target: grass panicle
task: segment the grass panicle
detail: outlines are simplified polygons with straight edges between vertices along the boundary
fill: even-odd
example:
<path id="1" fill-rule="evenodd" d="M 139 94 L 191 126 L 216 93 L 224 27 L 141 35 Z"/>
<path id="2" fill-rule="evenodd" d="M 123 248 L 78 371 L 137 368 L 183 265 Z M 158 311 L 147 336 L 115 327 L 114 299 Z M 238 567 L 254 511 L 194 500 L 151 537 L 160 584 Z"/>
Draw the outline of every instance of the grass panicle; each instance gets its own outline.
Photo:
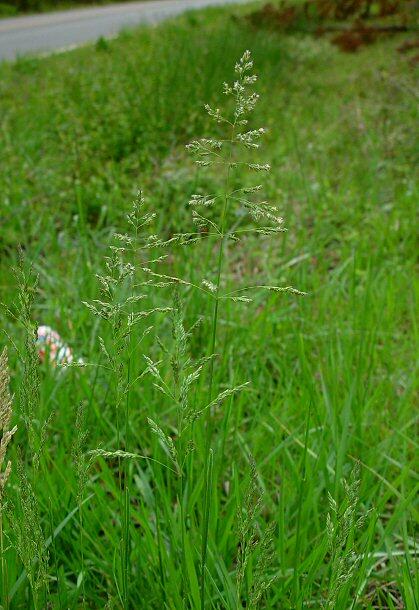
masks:
<path id="1" fill-rule="evenodd" d="M 0 356 L 0 431 L 1 435 L 0 446 L 0 546 L 1 568 L 1 578 L 2 590 L 6 592 L 4 596 L 4 605 L 6 609 L 9 607 L 8 592 L 8 584 L 7 565 L 5 557 L 5 545 L 3 519 L 3 515 L 6 507 L 5 500 L 5 488 L 11 473 L 12 465 L 11 460 L 6 459 L 6 454 L 9 444 L 17 430 L 17 426 L 11 427 L 12 411 L 12 404 L 13 400 L 10 391 L 10 377 L 8 363 L 7 349 L 5 347 Z"/>
<path id="2" fill-rule="evenodd" d="M 343 480 L 344 498 L 339 506 L 334 498 L 329 494 L 329 505 L 330 511 L 327 517 L 327 533 L 330 556 L 330 573 L 328 597 L 325 606 L 329 610 L 338 607 L 339 594 L 342 589 L 350 583 L 357 571 L 361 557 L 357 549 L 357 541 L 359 533 L 366 523 L 367 514 L 357 515 L 359 507 L 360 468 L 358 463 L 352 470 L 349 480 Z"/>
<path id="3" fill-rule="evenodd" d="M 267 525 L 262 535 L 257 521 L 262 507 L 263 495 L 258 479 L 258 475 L 254 459 L 250 455 L 250 478 L 242 502 L 238 507 L 237 515 L 238 548 L 236 574 L 236 589 L 237 609 L 242 608 L 244 599 L 249 608 L 255 609 L 259 607 L 263 600 L 263 596 L 277 579 L 273 566 L 275 562 L 275 552 L 273 542 L 276 525 L 273 521 Z M 249 591 L 244 594 L 244 583 L 248 581 L 246 577 L 246 568 L 254 556 L 255 564 L 252 575 Z"/>
<path id="4" fill-rule="evenodd" d="M 4 491 L 11 472 L 11 461 L 6 459 L 6 454 L 8 446 L 13 436 L 17 430 L 17 426 L 11 427 L 12 411 L 12 398 L 9 387 L 10 383 L 10 376 L 8 366 L 7 348 L 4 348 L 0 356 L 0 431 L 2 435 L 0 443 L 0 512 L 2 509 Z"/>
<path id="5" fill-rule="evenodd" d="M 27 473 L 27 467 L 21 454 L 17 460 L 17 472 L 19 491 L 18 509 L 13 511 L 10 516 L 12 525 L 13 540 L 22 563 L 25 569 L 31 589 L 34 607 L 36 609 L 44 608 L 48 597 L 48 571 L 49 553 L 46 547 L 44 532 L 42 526 L 41 509 L 31 482 Z"/>
<path id="6" fill-rule="evenodd" d="M 45 428 L 41 419 L 40 372 L 37 342 L 37 325 L 33 320 L 33 310 L 38 288 L 38 276 L 34 273 L 32 265 L 28 267 L 21 250 L 19 253 L 19 263 L 15 270 L 15 275 L 18 287 L 18 299 L 15 317 L 24 331 L 24 348 L 19 355 L 23 363 L 23 378 L 19 391 L 20 406 L 26 428 L 29 450 L 35 471 L 39 468 L 40 457 L 45 439 Z"/>

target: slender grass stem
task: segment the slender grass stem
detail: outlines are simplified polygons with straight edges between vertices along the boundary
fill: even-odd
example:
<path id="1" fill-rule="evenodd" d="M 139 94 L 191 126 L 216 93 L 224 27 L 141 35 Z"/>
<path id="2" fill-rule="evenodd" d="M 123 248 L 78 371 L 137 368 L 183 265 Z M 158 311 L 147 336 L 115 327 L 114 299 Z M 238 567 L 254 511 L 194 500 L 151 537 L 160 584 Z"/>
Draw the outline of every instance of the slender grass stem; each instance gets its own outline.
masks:
<path id="1" fill-rule="evenodd" d="M 219 312 L 220 290 L 224 259 L 226 222 L 228 211 L 230 187 L 230 178 L 231 166 L 233 155 L 233 144 L 235 135 L 236 121 L 232 124 L 228 159 L 224 187 L 224 201 L 220 221 L 220 238 L 218 244 L 217 270 L 215 300 L 212 321 L 210 356 L 214 355 L 216 350 L 216 346 Z M 207 552 L 209 517 L 209 504 L 208 506 L 208 518 L 203 520 L 202 531 L 202 538 L 200 583 L 201 595 L 201 610 L 203 610 L 205 605 L 205 580 Z M 212 409 L 208 409 L 205 422 L 206 426 L 205 455 L 204 453 L 204 471 L 206 475 L 209 471 L 208 459 L 209 459 L 213 427 L 212 419 L 213 417 Z M 210 363 L 209 379 L 208 402 L 210 403 L 213 397 L 213 391 L 215 358 L 213 356 Z M 206 481 L 203 503 L 206 507 L 208 503 L 208 481 Z"/>
<path id="2" fill-rule="evenodd" d="M 79 536 L 80 546 L 81 562 L 82 584 L 82 607 L 85 608 L 86 602 L 85 577 L 86 577 L 85 566 L 84 540 L 84 531 L 83 514 L 81 498 L 79 498 Z M 55 545 L 55 539 L 54 542 Z"/>
<path id="3" fill-rule="evenodd" d="M 309 405 L 306 420 L 303 454 L 301 463 L 300 474 L 300 481 L 298 499 L 297 526 L 296 539 L 294 552 L 293 575 L 293 594 L 296 601 L 299 597 L 299 580 L 298 567 L 300 559 L 301 526 L 303 495 L 306 479 L 306 462 L 308 443 L 308 439 L 311 407 Z"/>
<path id="4" fill-rule="evenodd" d="M 2 589 L 3 593 L 2 598 L 2 602 L 4 610 L 8 610 L 9 606 L 8 584 L 7 571 L 7 565 L 5 561 L 4 554 L 4 542 L 3 519 L 3 499 L 0 493 L 0 550 L 1 560 L 2 582 Z"/>
<path id="5" fill-rule="evenodd" d="M 200 590 L 200 594 L 201 610 L 204 610 L 205 606 L 205 579 L 206 563 L 208 543 L 209 524 L 210 516 L 211 494 L 213 470 L 213 454 L 212 449 L 209 449 L 209 455 L 207 464 L 207 468 L 205 480 L 205 492 L 204 496 L 205 502 L 204 506 L 203 527 L 203 534 L 201 556 L 201 567 Z"/>

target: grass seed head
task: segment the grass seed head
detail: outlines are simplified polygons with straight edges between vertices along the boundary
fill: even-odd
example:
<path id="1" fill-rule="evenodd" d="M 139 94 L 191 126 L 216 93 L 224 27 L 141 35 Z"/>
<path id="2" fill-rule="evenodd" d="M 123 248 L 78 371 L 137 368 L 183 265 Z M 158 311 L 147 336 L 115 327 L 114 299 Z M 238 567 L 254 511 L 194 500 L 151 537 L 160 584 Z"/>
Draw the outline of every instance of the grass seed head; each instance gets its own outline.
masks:
<path id="1" fill-rule="evenodd" d="M 2 498 L 4 489 L 11 472 L 11 461 L 5 463 L 7 447 L 16 431 L 17 427 L 10 428 L 10 424 L 12 415 L 12 397 L 9 390 L 10 378 L 8 364 L 7 350 L 4 348 L 0 356 L 0 430 L 2 434 L 0 445 L 0 499 Z M 3 469 L 4 462 L 6 467 Z"/>

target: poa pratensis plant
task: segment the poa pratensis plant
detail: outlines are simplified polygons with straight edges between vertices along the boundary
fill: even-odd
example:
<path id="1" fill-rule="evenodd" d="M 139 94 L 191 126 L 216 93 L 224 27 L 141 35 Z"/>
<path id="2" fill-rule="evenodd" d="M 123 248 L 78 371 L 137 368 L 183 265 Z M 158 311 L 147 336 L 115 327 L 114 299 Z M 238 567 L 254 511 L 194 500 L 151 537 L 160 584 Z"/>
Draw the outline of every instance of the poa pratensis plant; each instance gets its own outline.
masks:
<path id="1" fill-rule="evenodd" d="M 138 310 L 138 304 L 147 296 L 137 290 L 147 285 L 147 281 L 140 283 L 135 283 L 136 261 L 142 250 L 148 248 L 150 240 L 141 240 L 141 233 L 155 216 L 144 211 L 144 199 L 140 193 L 134 202 L 131 211 L 127 216 L 127 222 L 131 229 L 131 234 L 115 234 L 115 244 L 111 245 L 109 255 L 105 258 L 106 274 L 97 276 L 101 290 L 101 298 L 89 303 L 84 303 L 93 314 L 104 321 L 110 328 L 110 337 L 107 342 L 99 336 L 100 347 L 106 363 L 105 367 L 112 382 L 112 396 L 116 420 L 116 451 L 97 449 L 89 454 L 91 458 L 100 457 L 107 459 L 118 459 L 118 480 L 120 496 L 121 534 L 120 564 L 116 577 L 121 602 L 124 608 L 128 607 L 128 576 L 130 572 L 129 511 L 130 506 L 128 477 L 128 459 L 134 459 L 141 456 L 129 452 L 130 436 L 130 398 L 133 385 L 139 382 L 142 375 L 133 376 L 131 368 L 131 358 L 133 350 L 138 348 L 142 340 L 152 327 L 147 325 L 141 332 L 141 336 L 134 345 L 133 334 L 144 320 L 156 312 L 166 312 L 171 310 L 167 307 Z"/>
<path id="2" fill-rule="evenodd" d="M 237 243 L 242 237 L 252 233 L 267 236 L 274 236 L 284 231 L 284 222 L 276 206 L 260 200 L 259 196 L 263 186 L 258 182 L 251 185 L 231 188 L 234 170 L 244 168 L 257 175 L 271 171 L 269 164 L 256 162 L 247 158 L 246 151 L 255 152 L 259 149 L 261 139 L 265 133 L 264 127 L 249 129 L 249 119 L 259 99 L 258 95 L 253 89 L 258 77 L 252 73 L 253 66 L 250 51 L 246 51 L 235 66 L 236 79 L 232 84 L 224 83 L 223 88 L 224 95 L 233 100 L 231 111 L 226 113 L 218 108 L 214 108 L 209 105 L 205 106 L 206 111 L 216 124 L 224 127 L 224 138 L 204 138 L 194 141 L 187 147 L 199 167 L 210 168 L 223 172 L 223 184 L 221 193 L 193 194 L 189 203 L 193 209 L 192 216 L 198 231 L 195 238 L 207 237 L 215 239 L 217 246 L 215 280 L 203 278 L 202 286 L 213 301 L 213 308 L 210 355 L 209 402 L 213 398 L 214 368 L 220 305 L 223 301 L 228 300 L 235 302 L 248 303 L 252 300 L 250 295 L 252 291 L 258 288 L 277 292 L 303 293 L 291 287 L 281 287 L 273 285 L 261 285 L 241 286 L 223 293 L 222 284 L 225 261 L 225 253 L 228 243 Z M 201 608 L 204 607 L 208 528 L 209 518 L 203 520 L 201 564 Z M 232 224 L 231 217 L 232 208 L 238 209 L 253 221 L 253 225 L 243 227 Z M 206 456 L 210 455 L 209 451 L 212 432 L 211 409 L 207 409 L 207 447 Z M 216 208 L 215 221 L 209 217 L 207 209 Z M 209 498 L 204 496 L 205 514 L 210 510 Z M 238 595 L 239 599 L 242 579 L 239 575 L 238 582 Z"/>
<path id="3" fill-rule="evenodd" d="M 203 292 L 212 303 L 211 340 L 208 358 L 209 363 L 208 402 L 200 411 L 206 415 L 205 463 L 206 483 L 204 488 L 200 580 L 201 608 L 204 608 L 210 502 L 208 492 L 211 488 L 211 441 L 213 430 L 213 415 L 215 404 L 220 404 L 219 396 L 214 402 L 215 369 L 220 308 L 227 301 L 244 304 L 252 302 L 252 291 L 259 289 L 278 292 L 288 292 L 300 295 L 305 294 L 290 286 L 283 287 L 263 284 L 238 286 L 230 290 L 224 290 L 226 250 L 229 244 L 235 244 L 245 237 L 254 235 L 275 237 L 284 231 L 284 222 L 277 207 L 259 198 L 263 188 L 259 180 L 251 184 L 238 187 L 235 172 L 239 170 L 241 176 L 244 169 L 258 177 L 270 171 L 270 164 L 257 162 L 248 158 L 258 150 L 265 131 L 263 127 L 249 129 L 249 120 L 260 96 L 253 90 L 258 77 L 252 73 L 253 64 L 250 52 L 246 51 L 235 66 L 236 79 L 232 84 L 224 83 L 223 92 L 229 101 L 226 112 L 206 104 L 205 109 L 217 128 L 217 132 L 223 131 L 222 137 L 202 138 L 192 142 L 186 147 L 199 167 L 221 176 L 220 191 L 215 193 L 194 193 L 188 202 L 192 210 L 192 217 L 196 230 L 187 234 L 180 234 L 165 242 L 160 242 L 161 247 L 177 241 L 183 245 L 189 245 L 206 239 L 215 242 L 215 254 L 216 266 L 213 277 L 203 277 L 199 285 L 175 278 L 171 278 L 148 271 L 153 276 L 163 280 L 186 284 Z M 245 383 L 226 391 L 226 396 L 245 388 Z M 238 222 L 235 212 L 239 212 L 242 221 Z M 237 585 L 240 591 L 242 577 Z"/>
<path id="4" fill-rule="evenodd" d="M 155 531 L 150 535 L 157 536 L 159 547 L 158 561 L 162 596 L 166 595 L 166 572 L 175 569 L 179 579 L 179 597 L 173 603 L 205 608 L 209 598 L 208 575 L 209 533 L 212 491 L 214 487 L 214 449 L 212 445 L 215 414 L 221 404 L 249 386 L 246 380 L 232 387 L 216 387 L 217 342 L 221 307 L 228 301 L 240 304 L 250 303 L 255 289 L 303 294 L 294 288 L 263 284 L 237 286 L 227 290 L 225 286 L 228 275 L 225 262 L 227 248 L 250 235 L 274 237 L 285 230 L 277 207 L 259 198 L 263 185 L 256 181 L 249 185 L 237 186 L 237 169 L 259 176 L 269 171 L 269 165 L 248 158 L 259 148 L 264 128 L 250 129 L 248 122 L 259 98 L 253 88 L 257 79 L 252 70 L 250 52 L 246 51 L 235 67 L 236 79 L 232 84 L 224 84 L 224 93 L 228 100 L 226 113 L 207 105 L 206 109 L 218 132 L 225 129 L 225 137 L 205 138 L 193 141 L 186 147 L 200 168 L 221 176 L 220 190 L 215 193 L 192 193 L 189 202 L 195 229 L 189 233 L 180 232 L 165 240 L 146 232 L 156 214 L 146 212 L 142 194 L 138 197 L 127 217 L 131 232 L 117 235 L 105 261 L 106 273 L 97 276 L 102 296 L 86 306 L 109 327 L 108 338 L 99 339 L 105 363 L 101 365 L 111 382 L 116 425 L 116 449 L 100 448 L 90 451 L 90 459 L 118 460 L 117 476 L 119 481 L 121 546 L 115 580 L 121 605 L 129 608 L 131 581 L 134 575 L 132 561 L 133 544 L 130 535 L 130 471 L 128 465 L 132 460 L 147 459 L 156 481 Z M 256 609 L 273 580 L 265 575 L 273 560 L 271 541 L 274 524 L 268 527 L 262 536 L 256 536 L 258 515 L 261 505 L 261 493 L 256 481 L 256 465 L 251 466 L 251 489 L 238 507 L 238 542 L 236 589 L 230 603 L 231 607 L 242 607 L 243 588 L 250 557 L 255 554 L 255 569 L 249 592 L 249 604 Z M 155 388 L 170 404 L 176 418 L 169 423 L 148 417 L 149 426 L 166 457 L 166 463 L 135 451 L 130 440 L 130 399 L 132 388 L 141 381 L 146 384 L 146 375 L 151 376 Z M 209 240 L 216 253 L 216 268 L 206 270 L 199 282 L 157 271 L 155 265 L 165 263 L 168 248 L 199 246 L 203 240 Z M 212 306 L 209 350 L 197 359 L 191 358 L 189 339 L 195 327 L 186 328 L 182 291 L 198 290 Z M 168 347 L 158 338 L 164 354 L 160 361 L 146 355 L 142 371 L 132 370 L 131 359 L 152 327 L 144 323 L 150 316 L 159 313 L 171 317 L 172 345 Z M 172 287 L 172 305 L 141 309 L 141 303 L 153 290 Z M 202 502 L 197 503 L 192 494 L 202 480 Z M 161 492 L 161 486 L 168 487 L 172 501 L 171 514 L 167 514 L 167 491 Z M 199 404 L 195 398 L 198 389 L 202 388 L 208 369 L 207 390 L 199 393 Z M 159 504 L 163 506 L 166 518 L 161 532 Z M 191 549 L 200 547 L 200 561 L 191 558 Z M 197 447 L 196 438 L 203 442 Z"/>

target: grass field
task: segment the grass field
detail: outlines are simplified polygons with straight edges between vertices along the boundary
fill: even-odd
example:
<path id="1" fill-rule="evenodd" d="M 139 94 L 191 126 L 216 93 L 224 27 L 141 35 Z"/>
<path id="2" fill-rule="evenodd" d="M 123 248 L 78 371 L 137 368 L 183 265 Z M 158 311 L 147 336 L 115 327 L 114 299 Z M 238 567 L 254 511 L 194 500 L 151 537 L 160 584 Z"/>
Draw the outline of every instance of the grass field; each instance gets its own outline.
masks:
<path id="1" fill-rule="evenodd" d="M 86 608 L 181 609 L 418 608 L 417 566 L 417 412 L 415 406 L 415 227 L 418 190 L 415 175 L 417 100 L 414 69 L 397 49 L 404 37 L 387 38 L 351 56 L 340 52 L 325 39 L 250 29 L 240 18 L 246 7 L 197 12 L 159 26 L 124 34 L 114 41 L 43 59 L 28 58 L 0 67 L 0 228 L 1 344 L 8 347 L 13 397 L 11 424 L 19 427 L 6 451 L 13 470 L 0 496 L 2 520 L 1 602 L 3 609 Z M 125 218 L 140 187 L 144 191 L 146 212 L 158 214 L 147 232 L 166 240 L 193 229 L 189 200 L 194 193 L 220 195 L 259 183 L 264 185 L 263 197 L 278 204 L 288 231 L 269 235 L 243 232 L 240 242 L 206 238 L 185 246 L 178 241 L 129 254 L 136 271 L 104 268 L 110 245 L 143 244 L 134 231 L 132 244 L 113 237 L 131 229 Z M 248 128 L 267 127 L 261 149 L 242 152 L 244 162 L 270 163 L 272 171 L 250 174 L 243 165 L 232 168 L 227 183 L 218 166 L 196 168 L 184 146 L 199 137 L 222 137 L 223 125 L 212 122 L 202 106 L 229 107 L 221 85 L 234 79 L 234 64 L 247 48 L 252 51 L 260 97 Z M 61 369 L 36 360 L 33 323 L 53 326 L 87 366 Z M 94 315 L 83 303 L 102 298 L 97 274 L 117 276 L 106 320 Z M 216 297 L 248 285 L 294 286 L 307 296 L 263 290 L 252 291 L 249 304 Z M 238 202 L 221 213 L 221 226 L 246 231 L 253 225 Z M 153 271 L 186 281 L 162 287 L 147 284 L 146 259 L 168 255 Z M 191 383 L 191 363 L 214 353 L 198 379 Z M 11 270 L 19 265 L 18 243 L 22 246 L 24 278 L 17 279 Z M 158 311 L 133 323 L 137 312 L 172 307 L 172 312 Z M 217 206 L 198 210 L 217 224 Z M 219 406 L 200 411 L 223 391 Z M 250 381 L 241 392 L 228 390 Z"/>

